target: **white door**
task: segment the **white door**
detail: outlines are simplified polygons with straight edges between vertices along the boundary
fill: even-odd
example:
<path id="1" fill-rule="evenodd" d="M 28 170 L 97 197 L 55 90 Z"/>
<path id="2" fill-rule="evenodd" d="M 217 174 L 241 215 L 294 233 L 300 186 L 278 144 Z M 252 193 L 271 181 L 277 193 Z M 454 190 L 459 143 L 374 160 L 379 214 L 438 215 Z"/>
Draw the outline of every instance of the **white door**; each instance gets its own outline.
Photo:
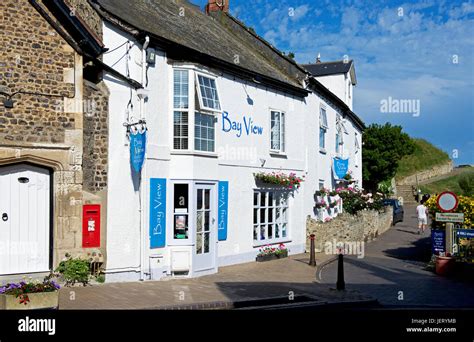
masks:
<path id="1" fill-rule="evenodd" d="M 194 191 L 195 201 L 195 230 L 194 228 L 195 239 L 193 267 L 193 271 L 196 272 L 214 269 L 216 264 L 215 260 L 216 254 L 216 226 L 214 189 L 214 185 L 203 185 L 197 184 Z"/>
<path id="2" fill-rule="evenodd" d="M 25 164 L 0 167 L 0 275 L 26 273 L 45 272 L 49 270 L 50 250 L 50 175 L 49 170 Z"/>

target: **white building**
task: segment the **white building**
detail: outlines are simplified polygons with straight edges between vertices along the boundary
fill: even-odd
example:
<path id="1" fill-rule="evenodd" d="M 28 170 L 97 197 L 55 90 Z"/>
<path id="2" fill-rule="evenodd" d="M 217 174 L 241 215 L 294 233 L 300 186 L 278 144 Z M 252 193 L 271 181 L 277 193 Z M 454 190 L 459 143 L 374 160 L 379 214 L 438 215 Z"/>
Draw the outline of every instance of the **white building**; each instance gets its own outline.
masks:
<path id="1" fill-rule="evenodd" d="M 349 168 L 355 180 L 361 185 L 361 148 L 363 123 L 352 111 L 352 94 L 348 97 L 329 91 L 321 80 L 279 52 L 226 12 L 228 7 L 221 9 L 211 1 L 206 14 L 184 1 L 96 0 L 97 9 L 104 19 L 104 45 L 111 50 L 103 56 L 104 79 L 109 89 L 109 181 L 107 197 L 106 242 L 106 281 L 157 279 L 169 276 L 197 276 L 217 272 L 219 266 L 254 261 L 261 246 L 284 243 L 292 254 L 305 252 L 306 239 L 306 217 L 315 215 L 315 191 L 321 187 L 334 188 L 336 181 L 333 168 L 333 158 L 349 158 Z M 258 172 L 279 172 L 306 177 L 300 189 L 291 189 L 258 182 L 253 175 Z M 140 173 L 131 170 L 129 132 L 142 131 L 147 127 L 145 160 Z M 355 76 L 352 68 L 341 77 L 342 82 Z M 337 87 L 338 78 L 334 78 L 327 87 Z"/>

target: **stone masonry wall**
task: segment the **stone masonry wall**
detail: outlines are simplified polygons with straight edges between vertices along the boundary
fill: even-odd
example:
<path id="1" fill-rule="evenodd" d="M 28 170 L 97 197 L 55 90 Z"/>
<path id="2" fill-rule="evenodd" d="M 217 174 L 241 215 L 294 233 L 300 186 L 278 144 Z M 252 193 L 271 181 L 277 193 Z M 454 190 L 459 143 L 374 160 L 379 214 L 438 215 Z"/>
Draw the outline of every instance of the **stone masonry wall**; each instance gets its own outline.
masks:
<path id="1" fill-rule="evenodd" d="M 0 143 L 13 141 L 27 143 L 41 142 L 58 143 L 64 143 L 66 130 L 76 128 L 76 119 L 73 113 L 67 113 L 62 110 L 63 104 L 63 97 L 75 97 L 74 77 L 75 55 L 74 51 L 65 45 L 65 41 L 59 35 L 26 0 L 1 0 L 0 8 L 0 90 L 10 94 L 21 90 L 26 92 L 39 93 L 46 95 L 32 95 L 18 94 L 13 98 L 15 105 L 13 109 L 7 109 L 0 105 Z"/>
<path id="2" fill-rule="evenodd" d="M 407 177 L 397 181 L 397 185 L 415 185 L 419 182 L 435 177 L 449 173 L 453 170 L 453 163 L 450 159 L 450 161 L 441 165 L 435 166 L 428 170 L 423 171 Z"/>
<path id="3" fill-rule="evenodd" d="M 83 158 L 84 186 L 84 190 L 94 193 L 98 192 L 106 188 L 107 184 L 108 134 L 108 91 L 104 83 L 97 85 L 86 82 L 84 90 L 84 95 L 86 107 L 84 111 L 85 115 L 84 120 L 84 135 Z"/>
<path id="4" fill-rule="evenodd" d="M 392 223 L 392 219 L 393 211 L 392 207 L 386 207 L 385 212 L 372 211 L 362 211 L 354 216 L 344 213 L 331 221 L 322 223 L 315 220 L 308 216 L 307 221 L 307 235 L 315 234 L 315 252 L 324 252 L 324 247 L 326 242 L 368 242 L 386 232 L 390 227 Z M 310 251 L 310 244 L 308 238 L 306 251 Z"/>
<path id="5" fill-rule="evenodd" d="M 53 212 L 54 262 L 55 266 L 63 257 L 66 252 L 76 254 L 84 252 L 82 248 L 82 204 L 87 203 L 99 203 L 106 207 L 103 192 L 98 196 L 90 194 L 103 189 L 106 185 L 107 140 L 104 136 L 107 125 L 106 121 L 108 108 L 104 100 L 109 93 L 99 85 L 96 89 L 89 89 L 83 78 L 83 59 L 56 31 L 27 0 L 1 0 L 0 5 L 0 91 L 11 94 L 19 90 L 36 94 L 19 94 L 13 97 L 14 106 L 11 110 L 3 106 L 4 95 L 0 95 L 0 166 L 21 162 L 28 162 L 53 169 Z M 97 15 L 87 14 L 91 9 L 86 0 L 71 1 L 77 8 L 77 12 L 86 24 L 90 25 L 96 35 L 101 35 L 101 21 Z M 88 119 L 87 105 L 90 99 L 95 100 L 99 114 L 95 117 Z M 88 178 L 84 181 L 84 172 Z"/>

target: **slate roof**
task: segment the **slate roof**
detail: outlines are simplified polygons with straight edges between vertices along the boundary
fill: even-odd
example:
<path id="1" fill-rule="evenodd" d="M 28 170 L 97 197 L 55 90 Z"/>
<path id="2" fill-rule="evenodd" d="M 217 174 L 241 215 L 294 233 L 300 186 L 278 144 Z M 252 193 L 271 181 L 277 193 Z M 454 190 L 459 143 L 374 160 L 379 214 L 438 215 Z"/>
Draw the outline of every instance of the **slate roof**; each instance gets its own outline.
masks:
<path id="1" fill-rule="evenodd" d="M 196 6 L 189 3 L 185 0 L 90 0 L 100 6 L 99 12 L 110 14 L 114 17 L 139 30 L 149 33 L 153 36 L 162 38 L 200 53 L 278 81 L 293 87 L 302 88 L 302 81 L 305 76 L 305 71 L 295 63 L 291 61 L 274 51 L 271 57 L 268 53 L 262 53 L 263 48 L 257 44 L 258 39 L 242 26 L 237 27 L 232 23 L 231 16 L 225 13 L 219 16 L 205 14 Z M 180 15 L 182 8 L 186 9 L 184 15 Z M 238 63 L 234 62 L 238 56 Z"/>
<path id="2" fill-rule="evenodd" d="M 314 77 L 322 76 L 338 74 L 344 74 L 348 72 L 351 68 L 353 64 L 352 59 L 346 62 L 341 60 L 342 61 L 322 62 L 311 64 L 303 64 L 302 66 L 311 73 Z"/>

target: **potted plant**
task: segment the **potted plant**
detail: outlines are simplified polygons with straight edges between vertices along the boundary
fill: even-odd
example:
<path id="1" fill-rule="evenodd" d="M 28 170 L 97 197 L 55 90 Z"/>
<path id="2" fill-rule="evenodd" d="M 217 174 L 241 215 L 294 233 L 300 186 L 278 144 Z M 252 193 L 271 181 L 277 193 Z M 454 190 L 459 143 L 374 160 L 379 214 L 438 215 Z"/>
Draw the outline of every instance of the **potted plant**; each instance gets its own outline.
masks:
<path id="1" fill-rule="evenodd" d="M 445 276 L 449 275 L 453 271 L 455 264 L 455 259 L 450 253 L 446 253 L 446 255 L 440 255 L 436 256 L 436 264 L 435 268 L 436 274 L 443 276 Z"/>
<path id="2" fill-rule="evenodd" d="M 59 292 L 60 286 L 54 281 L 49 278 L 51 277 L 46 277 L 42 282 L 32 281 L 22 281 L 18 283 L 9 283 L 1 287 L 0 288 L 0 309 L 7 310 L 25 310 L 58 308 L 59 298 Z"/>
<path id="3" fill-rule="evenodd" d="M 260 248 L 259 252 L 256 258 L 256 262 L 261 262 L 279 259 L 288 257 L 288 251 L 285 245 L 281 244 L 277 247 L 272 247 L 269 245 Z"/>

